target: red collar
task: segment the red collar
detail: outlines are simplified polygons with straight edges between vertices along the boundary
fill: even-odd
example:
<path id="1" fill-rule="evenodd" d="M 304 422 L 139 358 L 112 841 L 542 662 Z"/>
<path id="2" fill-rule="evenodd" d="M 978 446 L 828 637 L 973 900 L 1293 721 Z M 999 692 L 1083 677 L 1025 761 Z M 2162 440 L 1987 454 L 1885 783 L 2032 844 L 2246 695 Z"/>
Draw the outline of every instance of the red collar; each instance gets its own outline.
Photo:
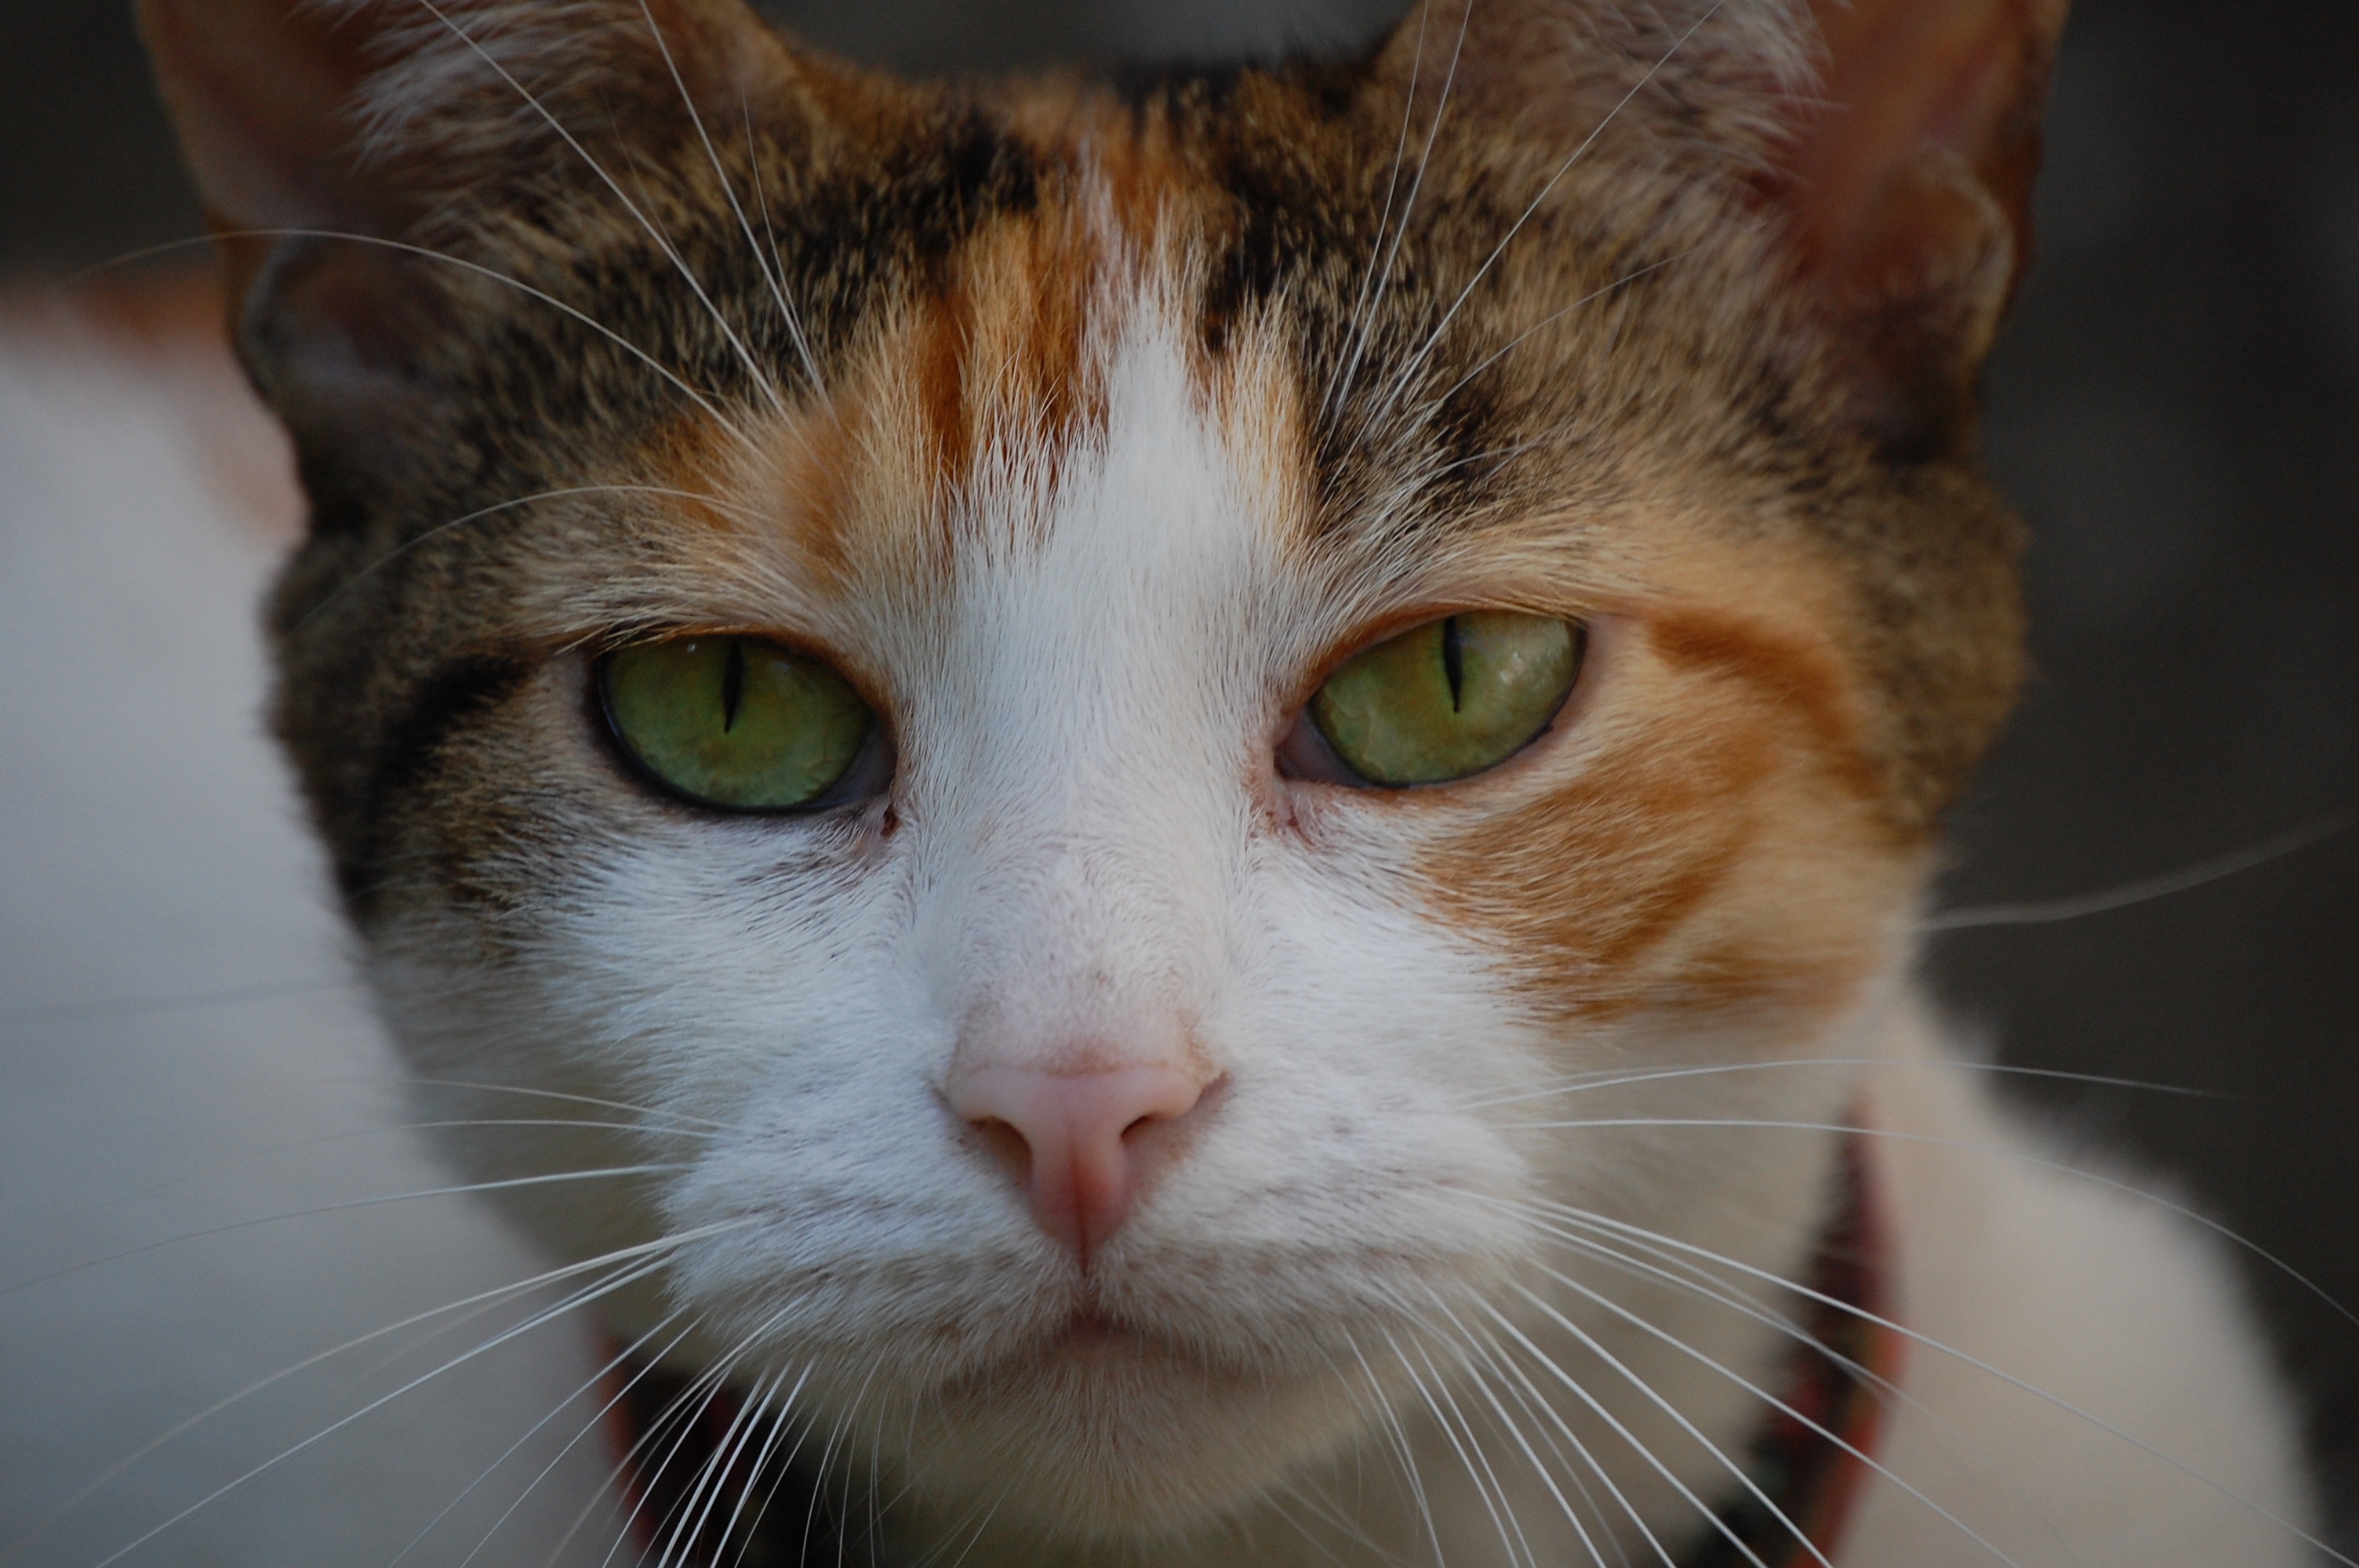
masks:
<path id="1" fill-rule="evenodd" d="M 1834 1206 L 1811 1264 L 1780 1396 L 1752 1441 L 1747 1471 L 1753 1484 L 1719 1510 L 1711 1530 L 1680 1568 L 1805 1568 L 1833 1558 L 1872 1467 L 1886 1400 L 1898 1370 L 1905 1340 L 1893 1324 L 1887 1228 L 1871 1181 L 1863 1134 L 1854 1133 L 1841 1146 Z M 789 1568 L 805 1562 L 876 1563 L 882 1553 L 861 1531 L 848 1537 L 816 1470 L 765 1447 L 766 1423 L 745 1421 L 741 1398 L 728 1389 L 614 1353 L 604 1376 L 605 1420 L 635 1541 L 667 1563 Z"/>
<path id="2" fill-rule="evenodd" d="M 1712 1532 L 1682 1561 L 1681 1568 L 1799 1568 L 1833 1560 L 1874 1465 L 1886 1402 L 1897 1380 L 1906 1340 L 1895 1325 L 1887 1223 L 1872 1182 L 1864 1133 L 1853 1132 L 1840 1147 L 1834 1206 L 1810 1269 L 1797 1338 L 1788 1357 L 1783 1390 L 1753 1440 L 1747 1473 L 1759 1492 L 1746 1489 L 1718 1511 Z"/>

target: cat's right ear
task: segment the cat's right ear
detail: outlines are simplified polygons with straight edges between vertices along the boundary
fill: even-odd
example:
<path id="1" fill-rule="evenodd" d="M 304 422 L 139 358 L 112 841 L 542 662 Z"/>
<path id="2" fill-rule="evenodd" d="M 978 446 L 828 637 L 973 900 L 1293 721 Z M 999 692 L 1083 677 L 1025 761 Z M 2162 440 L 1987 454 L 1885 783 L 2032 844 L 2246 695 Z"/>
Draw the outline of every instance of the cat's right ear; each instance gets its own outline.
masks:
<path id="1" fill-rule="evenodd" d="M 363 81 L 386 65 L 384 6 L 326 6 L 297 0 L 137 0 L 137 16 L 167 106 L 220 246 L 235 341 L 250 373 L 309 455 L 325 444 L 365 462 L 369 448 L 397 442 L 430 395 L 419 350 L 436 337 L 441 297 L 401 240 L 421 213 L 410 173 L 397 155 L 368 154 L 355 107 Z"/>
<path id="2" fill-rule="evenodd" d="M 136 0 L 161 91 L 224 253 L 237 348 L 255 383 L 292 433 L 314 492 L 333 468 L 370 470 L 435 437 L 451 415 L 449 386 L 480 354 L 480 322 L 517 299 L 516 272 L 549 249 L 529 236 L 502 250 L 484 232 L 542 210 L 605 213 L 622 232 L 645 224 L 606 171 L 631 155 L 597 140 L 620 123 L 656 146 L 695 146 L 705 126 L 796 112 L 799 65 L 743 0 Z"/>
<path id="3" fill-rule="evenodd" d="M 282 0 L 137 0 L 136 13 L 161 92 L 212 222 L 231 242 L 299 229 L 387 232 L 411 219 L 381 170 L 364 177 L 357 163 L 361 130 L 352 112 L 361 83 L 382 60 L 369 58 L 375 33 L 361 16 Z"/>

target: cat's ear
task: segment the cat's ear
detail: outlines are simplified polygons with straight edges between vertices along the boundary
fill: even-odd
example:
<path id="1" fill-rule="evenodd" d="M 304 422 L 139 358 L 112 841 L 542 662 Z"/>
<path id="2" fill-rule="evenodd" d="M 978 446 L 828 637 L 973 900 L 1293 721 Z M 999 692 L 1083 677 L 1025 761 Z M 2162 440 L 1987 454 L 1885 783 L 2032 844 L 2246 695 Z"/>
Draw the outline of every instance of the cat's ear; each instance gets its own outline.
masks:
<path id="1" fill-rule="evenodd" d="M 1812 88 L 1790 96 L 1789 124 L 1768 184 L 1790 243 L 1798 278 L 1828 331 L 1859 423 L 1887 449 L 1902 454 L 1939 449 L 1971 410 L 1976 377 L 2031 257 L 2031 192 L 2040 152 L 2040 114 L 2068 0 L 1811 0 L 1824 49 Z"/>
<path id="2" fill-rule="evenodd" d="M 596 188 L 588 129 L 627 105 L 634 123 L 656 127 L 699 111 L 735 121 L 760 72 L 782 70 L 782 45 L 739 0 L 583 0 L 564 5 L 471 0 L 137 0 L 138 16 L 162 92 L 225 258 L 236 341 L 253 375 L 306 449 L 333 448 L 347 458 L 396 442 L 433 403 L 436 361 L 464 347 L 457 300 L 495 287 L 496 258 L 467 255 L 471 214 L 496 208 L 530 186 Z"/>
<path id="3" fill-rule="evenodd" d="M 351 112 L 358 86 L 370 69 L 358 29 L 340 33 L 324 11 L 291 7 L 283 0 L 203 4 L 194 0 L 139 0 L 136 11 L 161 92 L 211 220 L 227 233 L 302 227 L 392 227 L 352 211 L 366 195 L 352 162 L 360 137 Z"/>
<path id="4" fill-rule="evenodd" d="M 367 161 L 358 104 L 363 83 L 386 62 L 372 53 L 381 32 L 369 16 L 282 0 L 138 0 L 137 14 L 159 86 L 222 252 L 235 338 L 251 373 L 299 438 L 358 433 L 375 424 L 397 438 L 405 406 L 418 393 L 413 348 L 426 338 L 430 298 L 396 245 L 416 222 L 421 205 L 398 161 Z"/>
<path id="5" fill-rule="evenodd" d="M 1549 170 L 1573 148 L 1637 158 L 1752 234 L 1767 206 L 1779 252 L 1857 425 L 1893 453 L 1938 451 L 1966 427 L 1975 377 L 2031 254 L 2030 191 L 2039 151 L 2039 113 L 2068 0 L 1658 0 L 1642 7 L 1601 0 L 1420 0 L 1394 38 L 1391 80 L 1411 79 L 1430 108 L 1449 82 L 1452 102 Z"/>

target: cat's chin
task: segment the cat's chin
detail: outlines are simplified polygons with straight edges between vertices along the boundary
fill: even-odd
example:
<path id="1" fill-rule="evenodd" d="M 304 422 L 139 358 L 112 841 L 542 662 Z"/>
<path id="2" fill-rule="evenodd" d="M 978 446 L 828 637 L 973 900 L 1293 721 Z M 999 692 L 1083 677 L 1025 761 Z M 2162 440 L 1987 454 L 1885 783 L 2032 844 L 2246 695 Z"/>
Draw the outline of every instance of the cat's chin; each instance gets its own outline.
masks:
<path id="1" fill-rule="evenodd" d="M 1108 1314 L 1078 1310 L 1067 1321 L 1010 1356 L 940 1388 L 907 1433 L 908 1450 L 892 1460 L 918 1481 L 928 1507 L 948 1517 L 983 1508 L 1004 1525 L 1080 1544 L 1158 1540 L 1212 1523 L 1260 1499 L 1289 1475 L 1352 1443 L 1365 1423 L 1369 1395 L 1326 1365 L 1317 1368 L 1230 1360 Z"/>

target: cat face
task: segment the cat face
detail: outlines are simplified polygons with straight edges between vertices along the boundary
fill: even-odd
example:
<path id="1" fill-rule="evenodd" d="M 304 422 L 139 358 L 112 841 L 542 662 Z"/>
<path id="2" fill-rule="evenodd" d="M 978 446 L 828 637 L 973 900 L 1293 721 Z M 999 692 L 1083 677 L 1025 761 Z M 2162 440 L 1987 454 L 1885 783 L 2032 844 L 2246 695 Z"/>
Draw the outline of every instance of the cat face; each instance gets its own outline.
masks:
<path id="1" fill-rule="evenodd" d="M 1829 1122 L 1853 1092 L 1842 1067 L 1625 1085 L 1610 1132 L 1567 1127 L 1556 1095 L 1571 1081 L 1843 1056 L 1845 1027 L 1902 962 L 1931 821 L 2005 710 L 2017 673 L 2013 520 L 1975 472 L 1968 382 L 2014 275 L 2020 114 L 2047 34 L 1975 36 L 1946 95 L 1902 82 L 1892 146 L 1822 136 L 1799 105 L 1821 70 L 1809 18 L 1767 5 L 1645 23 L 1580 6 L 1433 9 L 1357 63 L 1169 81 L 1128 96 L 1070 81 L 954 93 L 885 82 L 795 51 L 729 5 L 356 8 L 341 34 L 230 8 L 320 89 L 288 105 L 222 72 L 179 5 L 146 13 L 200 169 L 230 219 L 364 235 L 237 246 L 247 362 L 298 438 L 315 522 L 276 602 L 281 716 L 397 1033 L 452 1120 L 559 1095 L 593 1124 L 454 1136 L 457 1153 L 567 1255 L 620 1259 L 611 1315 L 624 1336 L 745 1381 L 785 1382 L 940 1508 L 975 1507 L 1078 1536 L 1144 1535 L 1211 1518 L 1374 1432 L 1477 1323 L 1529 1334 L 1584 1311 L 1540 1266 L 1549 1205 L 1689 1229 L 1767 1269 L 1806 1251 L 1827 1166 L 1771 1138 L 1696 1148 L 1662 1125 L 1698 1109 Z M 749 656 L 838 683 L 849 759 L 810 799 L 747 811 L 670 771 L 616 700 L 618 662 L 725 646 L 733 725 Z M 1559 691 L 1444 777 L 1385 779 L 1334 716 L 1345 673 L 1371 669 L 1376 725 L 1411 700 L 1369 655 L 1425 636 L 1459 705 L 1461 626 L 1555 629 Z"/>

